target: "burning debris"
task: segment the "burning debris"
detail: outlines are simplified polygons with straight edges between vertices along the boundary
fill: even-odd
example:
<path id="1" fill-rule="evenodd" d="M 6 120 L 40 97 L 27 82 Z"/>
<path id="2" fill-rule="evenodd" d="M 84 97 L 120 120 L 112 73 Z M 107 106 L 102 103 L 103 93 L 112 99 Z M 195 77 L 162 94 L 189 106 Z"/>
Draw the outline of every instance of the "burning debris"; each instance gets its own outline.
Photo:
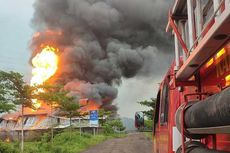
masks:
<path id="1" fill-rule="evenodd" d="M 116 107 L 111 103 L 117 96 L 117 90 L 115 86 L 121 84 L 121 77 L 130 78 L 136 76 L 147 76 L 154 73 L 161 73 L 163 67 L 168 65 L 168 63 L 162 63 L 160 67 L 154 64 L 161 61 L 167 53 L 163 50 L 169 50 L 171 45 L 168 40 L 167 36 L 164 35 L 162 24 L 165 20 L 161 17 L 163 13 L 167 14 L 166 10 L 169 3 L 165 0 L 76 0 L 37 0 L 34 5 L 35 11 L 33 22 L 34 27 L 38 31 L 34 36 L 31 43 L 32 55 L 32 63 L 45 52 L 50 51 L 51 58 L 46 56 L 40 60 L 56 61 L 56 56 L 58 56 L 58 66 L 51 63 L 45 63 L 52 67 L 52 71 L 47 69 L 46 64 L 44 69 L 34 69 L 33 73 L 38 74 L 30 81 L 36 83 L 37 76 L 46 78 L 45 80 L 52 76 L 52 81 L 64 84 L 64 88 L 69 91 L 69 94 L 79 99 L 84 98 L 94 101 L 106 110 L 116 111 Z M 48 45 L 60 50 L 56 53 L 48 48 L 41 49 L 41 46 Z M 44 70 L 49 71 L 48 76 L 39 76 L 44 74 L 39 72 Z M 169 55 L 164 58 L 170 58 Z M 43 83 L 40 80 L 38 84 Z"/>

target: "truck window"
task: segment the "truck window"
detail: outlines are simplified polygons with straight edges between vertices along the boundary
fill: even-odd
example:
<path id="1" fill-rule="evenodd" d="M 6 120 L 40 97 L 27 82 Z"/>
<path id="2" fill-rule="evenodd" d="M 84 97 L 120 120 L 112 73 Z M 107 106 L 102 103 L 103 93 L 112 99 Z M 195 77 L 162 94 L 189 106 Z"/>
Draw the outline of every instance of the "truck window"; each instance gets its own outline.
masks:
<path id="1" fill-rule="evenodd" d="M 154 127 L 153 125 L 154 129 L 154 135 L 156 131 L 156 127 L 158 123 L 159 117 L 160 102 L 160 97 L 161 91 L 159 91 L 157 95 L 156 105 L 155 108 L 154 121 Z"/>
<path id="2" fill-rule="evenodd" d="M 168 95 L 168 86 L 166 82 L 163 87 L 163 89 L 161 95 L 161 103 L 160 118 L 160 123 L 163 124 L 164 124 L 168 122 L 168 100 L 169 102 L 168 98 L 169 100 Z"/>

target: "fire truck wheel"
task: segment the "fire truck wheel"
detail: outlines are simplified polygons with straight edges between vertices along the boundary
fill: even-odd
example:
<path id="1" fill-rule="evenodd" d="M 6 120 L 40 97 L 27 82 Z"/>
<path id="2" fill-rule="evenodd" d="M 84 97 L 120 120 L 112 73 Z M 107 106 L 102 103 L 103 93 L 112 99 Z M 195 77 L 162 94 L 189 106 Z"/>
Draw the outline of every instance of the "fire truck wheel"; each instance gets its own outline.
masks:
<path id="1" fill-rule="evenodd" d="M 199 142 L 195 141 L 190 141 L 192 142 L 186 142 L 185 145 L 185 151 L 186 149 L 185 153 L 191 153 L 191 151 L 195 148 L 205 148 L 207 147 L 203 144 Z M 181 146 L 177 149 L 176 153 L 182 153 L 182 146 Z"/>
<path id="2" fill-rule="evenodd" d="M 185 145 L 185 153 L 227 153 L 229 152 L 215 150 L 213 149 L 208 149 L 206 145 L 202 144 L 201 142 L 195 141 L 188 141 L 190 142 L 186 142 Z M 177 149 L 176 153 L 182 153 L 182 146 L 181 146 Z"/>

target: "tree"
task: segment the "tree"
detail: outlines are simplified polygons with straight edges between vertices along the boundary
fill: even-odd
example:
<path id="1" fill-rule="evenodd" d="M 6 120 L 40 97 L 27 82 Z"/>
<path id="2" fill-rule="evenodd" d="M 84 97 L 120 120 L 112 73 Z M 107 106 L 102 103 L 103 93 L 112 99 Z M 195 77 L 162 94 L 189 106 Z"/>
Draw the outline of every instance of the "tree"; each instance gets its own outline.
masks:
<path id="1" fill-rule="evenodd" d="M 17 105 L 21 105 L 22 106 L 21 111 L 22 111 L 21 122 L 21 152 L 23 152 L 24 148 L 24 131 L 23 127 L 24 121 L 23 115 L 24 117 L 24 107 L 33 107 L 32 103 L 32 99 L 34 91 L 36 90 L 35 88 L 30 86 L 23 81 L 23 77 L 20 73 L 9 71 L 11 72 L 8 72 L 0 71 L 0 112 L 8 112 L 12 110 L 15 110 L 15 106 Z"/>
<path id="2" fill-rule="evenodd" d="M 146 100 L 138 102 L 140 105 L 145 106 L 149 108 L 149 109 L 150 110 L 144 111 L 143 112 L 145 115 L 149 120 L 153 120 L 153 115 L 155 108 L 156 103 L 156 99 L 154 98 L 149 99 L 151 100 Z"/>
<path id="3" fill-rule="evenodd" d="M 36 95 L 36 99 L 40 100 L 44 102 L 50 106 L 51 111 L 51 115 L 53 114 L 53 108 L 56 107 L 56 109 L 59 108 L 61 108 L 65 106 L 67 107 L 67 104 L 65 104 L 69 99 L 70 101 L 70 97 L 67 96 L 67 94 L 68 92 L 63 90 L 62 88 L 63 86 L 55 84 L 52 85 L 46 82 L 42 84 L 37 86 L 38 90 L 37 94 Z M 53 144 L 54 131 L 53 128 L 53 117 L 51 116 L 51 144 Z"/>
<path id="4" fill-rule="evenodd" d="M 0 72 L 0 79 L 1 79 L 0 82 L 0 113 L 3 113 L 8 112 L 12 110 L 15 110 L 15 106 L 14 102 L 10 97 L 10 96 L 7 92 L 8 89 L 7 89 L 5 81 L 4 82 L 1 78 L 1 74 Z"/>
<path id="5" fill-rule="evenodd" d="M 55 84 L 52 85 L 46 82 L 44 83 L 36 86 L 38 91 L 35 97 L 36 99 L 41 100 L 48 104 L 49 105 L 51 105 L 55 103 L 59 102 L 65 97 L 66 97 L 67 92 L 62 90 L 62 88 L 63 86 Z"/>
<path id="6" fill-rule="evenodd" d="M 62 116 L 63 114 L 69 118 L 71 118 L 75 116 L 79 116 L 80 115 L 78 111 L 77 111 L 80 107 L 78 103 L 76 103 L 76 101 L 74 97 L 68 96 L 68 91 L 66 91 L 62 90 L 62 86 L 58 85 L 50 85 L 46 83 L 45 84 L 38 86 L 38 88 L 43 90 L 43 92 L 42 92 L 37 95 L 37 99 L 42 100 L 48 104 L 52 106 L 53 104 L 57 104 L 57 106 L 56 107 L 60 109 L 61 112 L 62 110 Z"/>
<path id="7" fill-rule="evenodd" d="M 79 107 L 80 108 L 79 104 L 76 101 L 74 97 L 68 96 L 68 91 L 63 90 L 63 89 L 61 85 L 51 85 L 47 83 L 45 83 L 37 87 L 44 92 L 40 92 L 37 96 L 37 99 L 44 101 L 46 103 L 51 106 L 51 115 L 52 113 L 54 103 L 59 110 L 59 115 L 62 116 L 67 116 L 70 120 L 70 130 L 71 132 L 72 122 L 72 117 L 77 116 L 81 116 L 81 115 L 78 111 Z M 53 126 L 51 126 L 51 143 L 53 140 Z M 51 121 L 52 123 L 52 120 Z"/>
<path id="8" fill-rule="evenodd" d="M 99 122 L 103 127 L 104 123 L 104 117 L 106 119 L 110 117 L 112 113 L 111 111 L 107 111 L 103 109 L 99 109 L 98 114 L 100 120 L 99 121 Z"/>
<path id="9" fill-rule="evenodd" d="M 80 106 L 77 102 L 76 104 L 76 101 L 74 97 L 70 97 L 66 96 L 62 98 L 59 104 L 59 108 L 62 114 L 63 115 L 67 116 L 69 119 L 69 125 L 70 137 L 71 139 L 72 127 L 72 117 L 77 116 L 81 116 L 79 111 L 77 110 L 81 107 Z M 80 133 L 81 135 L 81 132 Z"/>
<path id="10" fill-rule="evenodd" d="M 8 72 L 0 71 L 0 113 L 7 112 L 12 111 L 10 110 L 15 110 L 16 105 L 23 105 L 27 107 L 32 107 L 32 100 L 31 102 L 32 94 L 34 88 L 28 85 L 23 81 L 23 77 L 20 73 L 14 72 Z"/>
<path id="11" fill-rule="evenodd" d="M 60 102 L 59 105 L 60 105 L 59 107 L 60 109 L 63 113 L 64 114 L 69 118 L 70 118 L 70 127 L 72 126 L 72 122 L 71 121 L 72 117 L 76 116 L 80 116 L 80 112 L 78 110 L 80 107 L 78 103 L 76 103 L 76 101 L 74 97 L 69 97 L 68 96 L 64 97 Z"/>

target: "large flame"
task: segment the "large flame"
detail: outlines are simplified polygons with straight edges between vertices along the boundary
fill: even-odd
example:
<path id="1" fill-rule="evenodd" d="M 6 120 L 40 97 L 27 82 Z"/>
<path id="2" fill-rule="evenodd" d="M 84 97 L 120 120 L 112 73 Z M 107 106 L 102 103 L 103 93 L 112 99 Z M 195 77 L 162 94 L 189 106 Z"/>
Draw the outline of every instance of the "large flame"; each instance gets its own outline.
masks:
<path id="1" fill-rule="evenodd" d="M 50 77 L 54 75 L 57 70 L 58 66 L 58 57 L 55 53 L 59 50 L 53 47 L 47 46 L 45 46 L 40 53 L 37 54 L 32 60 L 33 69 L 32 70 L 32 78 L 30 82 L 31 85 L 40 85 L 50 78 Z M 39 108 L 41 104 L 35 99 L 33 101 L 34 104 L 33 104 L 35 108 Z"/>

